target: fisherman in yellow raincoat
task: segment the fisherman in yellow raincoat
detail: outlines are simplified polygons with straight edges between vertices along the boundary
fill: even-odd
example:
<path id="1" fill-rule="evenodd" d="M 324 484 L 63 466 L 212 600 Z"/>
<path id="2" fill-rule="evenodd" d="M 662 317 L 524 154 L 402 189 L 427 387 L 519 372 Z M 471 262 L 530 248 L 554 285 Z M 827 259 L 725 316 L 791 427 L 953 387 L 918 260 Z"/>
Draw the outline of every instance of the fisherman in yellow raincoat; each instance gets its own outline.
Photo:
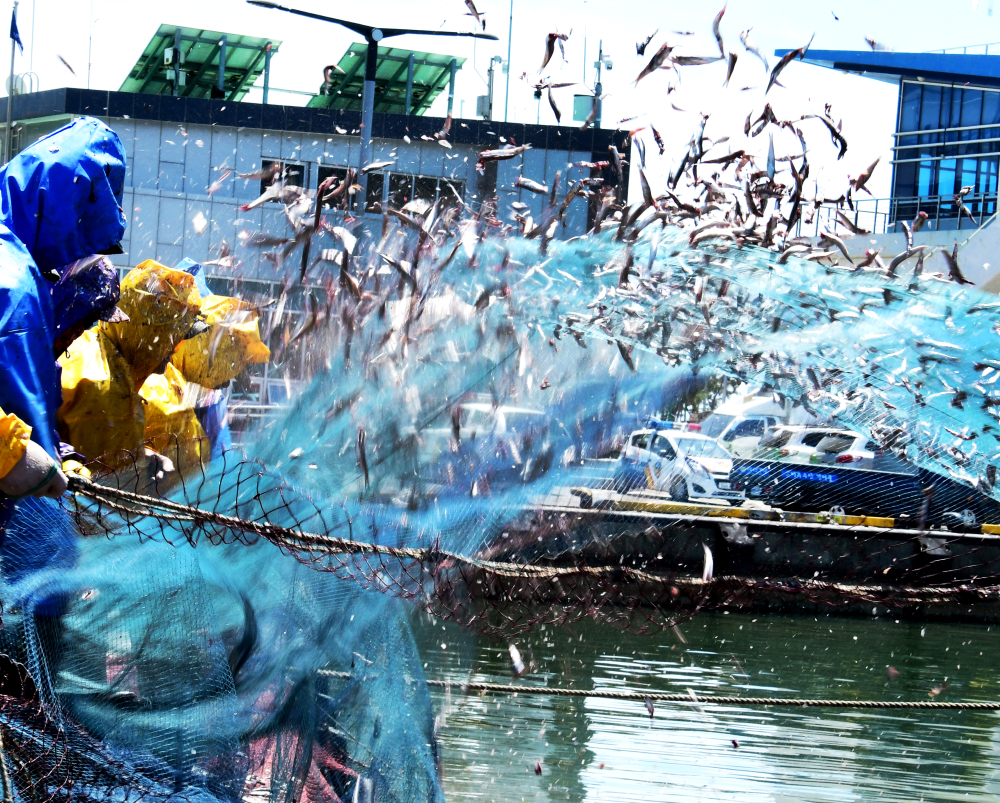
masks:
<path id="1" fill-rule="evenodd" d="M 252 362 L 266 362 L 270 354 L 258 337 L 255 311 L 236 299 L 214 296 L 203 297 L 194 275 L 147 260 L 131 271 L 122 282 L 118 306 L 130 320 L 119 322 L 102 321 L 75 341 L 61 358 L 63 403 L 59 411 L 59 427 L 65 439 L 90 461 L 101 457 L 113 468 L 125 466 L 147 447 L 170 460 L 160 465 L 168 470 L 178 463 L 185 467 L 209 459 L 210 444 L 197 413 L 211 400 L 209 391 L 229 381 Z"/>

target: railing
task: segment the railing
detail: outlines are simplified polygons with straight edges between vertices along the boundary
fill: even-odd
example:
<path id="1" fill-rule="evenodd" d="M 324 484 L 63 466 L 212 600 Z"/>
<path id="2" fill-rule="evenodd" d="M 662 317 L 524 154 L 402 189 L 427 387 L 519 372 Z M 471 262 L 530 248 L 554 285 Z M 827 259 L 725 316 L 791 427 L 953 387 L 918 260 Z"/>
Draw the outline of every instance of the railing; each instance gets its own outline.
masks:
<path id="1" fill-rule="evenodd" d="M 902 222 L 911 223 L 921 211 L 929 215 L 923 226 L 924 231 L 948 231 L 964 229 L 976 229 L 997 212 L 997 192 L 971 194 L 962 199 L 961 203 L 969 213 L 963 211 L 953 195 L 900 198 L 854 200 L 854 210 L 839 208 L 833 204 L 824 205 L 818 209 L 812 221 L 808 223 L 800 221 L 796 226 L 795 236 L 818 236 L 822 230 L 835 231 L 835 227 L 842 229 L 846 228 L 837 212 L 858 228 L 873 234 L 903 233 Z"/>
<path id="2" fill-rule="evenodd" d="M 1000 55 L 1000 42 L 989 43 L 963 46 L 943 49 L 924 51 L 926 53 L 955 54 L 959 53 L 964 54 L 979 54 L 982 48 L 982 55 L 990 55 L 990 48 L 994 48 L 994 54 Z"/>

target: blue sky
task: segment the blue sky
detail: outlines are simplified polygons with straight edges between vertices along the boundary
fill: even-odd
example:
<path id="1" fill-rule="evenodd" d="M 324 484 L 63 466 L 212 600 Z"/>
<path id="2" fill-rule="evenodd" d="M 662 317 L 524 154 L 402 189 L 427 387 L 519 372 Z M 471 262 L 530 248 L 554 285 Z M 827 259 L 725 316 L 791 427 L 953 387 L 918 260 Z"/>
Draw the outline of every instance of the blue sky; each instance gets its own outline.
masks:
<path id="1" fill-rule="evenodd" d="M 864 49 L 867 35 L 898 51 L 920 51 L 1000 40 L 1000 17 L 990 14 L 993 0 L 958 0 L 952 3 L 863 1 L 805 3 L 788 0 L 730 0 L 721 25 L 726 46 L 740 56 L 730 90 L 723 91 L 724 63 L 684 69 L 680 88 L 668 95 L 669 74 L 661 71 L 632 86 L 645 60 L 636 55 L 635 43 L 659 28 L 649 52 L 665 40 L 691 56 L 717 54 L 710 23 L 722 4 L 651 0 L 514 0 L 509 119 L 533 123 L 539 111 L 531 89 L 519 76 L 538 72 L 547 31 L 572 32 L 566 46 L 567 64 L 557 58 L 546 72 L 556 79 L 592 82 L 599 38 L 615 65 L 604 77 L 606 127 L 634 114 L 654 124 L 668 142 L 668 158 L 661 159 L 647 146 L 648 172 L 654 182 L 671 169 L 672 158 L 693 133 L 702 111 L 711 115 L 706 132 L 711 137 L 733 136 L 718 152 L 744 147 L 762 155 L 768 147 L 764 137 L 743 143 L 742 125 L 747 113 L 770 101 L 779 117 L 794 117 L 830 102 L 851 146 L 841 163 L 821 130 L 806 130 L 815 175 L 833 191 L 879 156 L 888 163 L 896 103 L 894 86 L 795 63 L 782 75 L 784 85 L 763 96 L 766 77 L 761 64 L 743 50 L 738 33 L 752 25 L 752 36 L 773 64 L 774 48 L 801 46 L 815 32 L 814 48 Z M 339 59 L 356 37 L 341 28 L 247 5 L 241 0 L 173 0 L 168 5 L 116 0 L 22 0 L 18 20 L 27 51 L 17 62 L 18 73 L 33 68 L 43 88 L 86 85 L 91 31 L 90 85 L 116 90 L 161 22 L 280 39 L 283 43 L 273 62 L 272 87 L 314 91 L 322 81 L 322 67 Z M 476 96 L 484 93 L 487 62 L 492 55 L 506 56 L 510 0 L 478 0 L 489 30 L 501 37 L 499 42 L 413 37 L 392 40 L 397 46 L 464 56 L 468 59 L 457 80 L 456 110 L 473 117 Z M 462 0 L 386 1 L 351 5 L 313 0 L 285 0 L 285 4 L 378 24 L 472 29 Z M 883 163 L 870 184 L 876 195 L 888 195 L 891 167 Z M 571 115 L 573 93 L 585 91 L 578 86 L 557 92 L 565 123 Z M 495 107 L 502 117 L 506 76 L 499 75 Z M 552 124 L 555 120 L 543 100 L 539 120 Z M 777 138 L 775 147 L 792 150 L 794 141 Z M 75 76 L 58 60 L 60 55 L 75 69 Z M 674 31 L 694 31 L 691 37 Z"/>

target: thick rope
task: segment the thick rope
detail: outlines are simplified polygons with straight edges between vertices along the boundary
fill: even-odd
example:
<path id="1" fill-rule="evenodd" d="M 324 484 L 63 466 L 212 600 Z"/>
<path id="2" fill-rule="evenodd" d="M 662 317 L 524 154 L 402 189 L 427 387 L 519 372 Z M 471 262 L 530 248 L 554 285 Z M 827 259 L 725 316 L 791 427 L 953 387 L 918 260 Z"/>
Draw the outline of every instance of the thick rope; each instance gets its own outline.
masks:
<path id="1" fill-rule="evenodd" d="M 480 692 L 498 694 L 517 694 L 585 698 L 598 698 L 644 702 L 648 699 L 657 702 L 783 707 L 817 707 L 885 709 L 962 710 L 991 711 L 1000 710 L 1000 702 L 899 701 L 861 700 L 842 700 L 728 696 L 699 696 L 693 693 L 638 692 L 624 691 L 572 689 L 561 687 L 540 687 L 482 682 L 470 682 L 464 683 L 438 679 L 425 679 L 428 686 L 453 688 L 466 692 Z M 352 673 L 327 670 L 320 670 L 319 675 L 346 679 L 353 677 Z"/>
<path id="2" fill-rule="evenodd" d="M 545 578 L 583 576 L 613 578 L 617 581 L 633 580 L 703 592 L 712 583 L 720 584 L 736 579 L 720 577 L 706 583 L 700 579 L 657 574 L 622 565 L 560 567 L 484 560 L 432 547 L 420 549 L 388 546 L 317 534 L 271 524 L 250 521 L 171 501 L 99 485 L 77 475 L 68 477 L 69 489 L 120 512 L 162 519 L 212 524 L 261 536 L 280 548 L 327 554 L 379 554 L 433 565 L 445 561 L 466 565 L 508 578 Z M 794 593 L 811 592 L 827 592 L 854 597 L 863 602 L 883 602 L 890 597 L 895 604 L 927 604 L 953 601 L 956 593 L 975 598 L 974 602 L 995 602 L 1000 600 L 1000 585 L 980 586 L 933 586 L 921 587 L 843 584 L 811 579 L 791 581 L 739 578 L 739 584 L 747 590 Z"/>

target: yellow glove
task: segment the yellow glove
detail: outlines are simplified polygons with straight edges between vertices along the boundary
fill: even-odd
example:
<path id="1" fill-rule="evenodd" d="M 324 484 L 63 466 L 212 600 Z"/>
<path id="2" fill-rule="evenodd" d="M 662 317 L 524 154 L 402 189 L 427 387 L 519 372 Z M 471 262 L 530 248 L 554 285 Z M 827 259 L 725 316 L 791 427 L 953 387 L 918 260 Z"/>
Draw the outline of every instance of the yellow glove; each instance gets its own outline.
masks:
<path id="1" fill-rule="evenodd" d="M 88 481 L 92 479 L 92 473 L 84 464 L 77 460 L 71 458 L 64 461 L 62 465 L 63 472 L 68 475 L 73 474 L 79 476 Z"/>

